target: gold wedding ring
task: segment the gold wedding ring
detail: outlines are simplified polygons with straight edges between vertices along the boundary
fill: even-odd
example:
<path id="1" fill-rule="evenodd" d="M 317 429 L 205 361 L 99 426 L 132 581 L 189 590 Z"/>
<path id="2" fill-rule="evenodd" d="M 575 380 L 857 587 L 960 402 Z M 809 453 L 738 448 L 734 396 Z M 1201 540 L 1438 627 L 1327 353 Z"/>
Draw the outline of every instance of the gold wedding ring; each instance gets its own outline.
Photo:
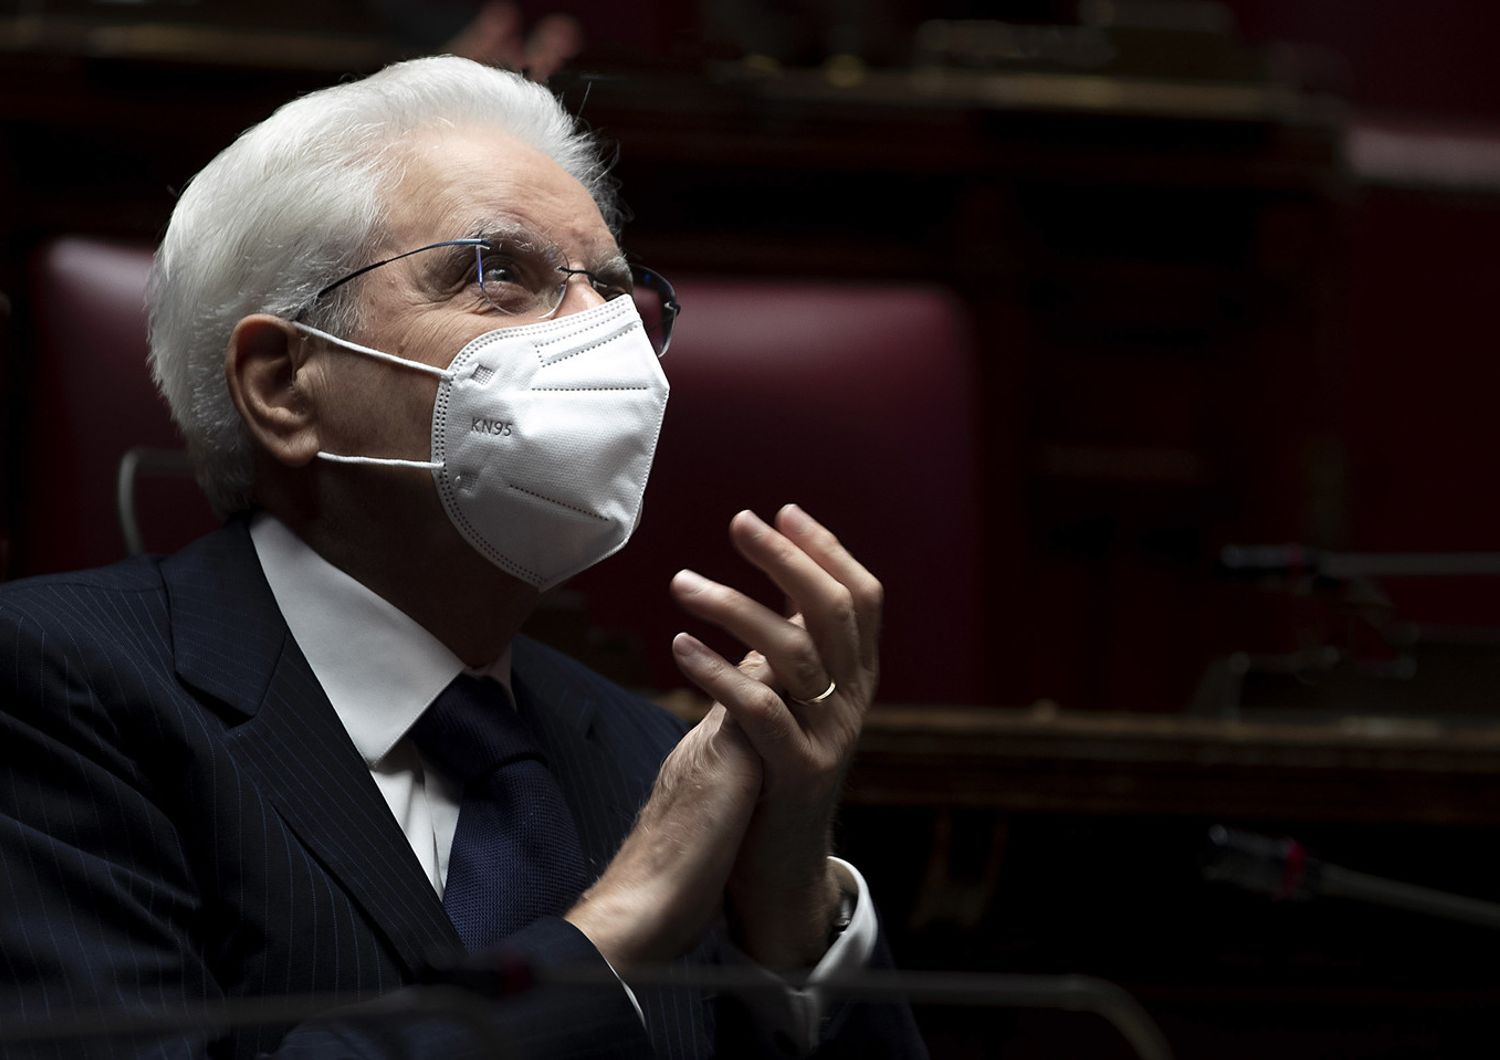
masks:
<path id="1" fill-rule="evenodd" d="M 835 680 L 830 680 L 828 687 L 820 694 L 809 699 L 800 699 L 796 697 L 792 697 L 794 701 L 802 705 L 807 706 L 815 705 L 823 702 L 830 698 L 835 692 L 837 687 Z"/>

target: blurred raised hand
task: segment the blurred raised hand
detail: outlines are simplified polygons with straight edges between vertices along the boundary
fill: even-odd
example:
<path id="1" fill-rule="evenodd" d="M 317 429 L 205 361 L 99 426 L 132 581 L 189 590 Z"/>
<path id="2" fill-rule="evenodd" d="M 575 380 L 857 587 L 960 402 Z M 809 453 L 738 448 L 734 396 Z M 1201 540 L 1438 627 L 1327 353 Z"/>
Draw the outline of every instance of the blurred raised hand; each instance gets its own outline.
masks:
<path id="1" fill-rule="evenodd" d="M 488 0 L 464 29 L 449 41 L 442 50 L 491 65 L 504 67 L 523 72 L 532 80 L 544 82 L 580 52 L 583 46 L 583 31 L 577 20 L 568 15 L 552 14 L 543 17 L 527 32 L 522 13 L 516 5 L 505 0 Z"/>

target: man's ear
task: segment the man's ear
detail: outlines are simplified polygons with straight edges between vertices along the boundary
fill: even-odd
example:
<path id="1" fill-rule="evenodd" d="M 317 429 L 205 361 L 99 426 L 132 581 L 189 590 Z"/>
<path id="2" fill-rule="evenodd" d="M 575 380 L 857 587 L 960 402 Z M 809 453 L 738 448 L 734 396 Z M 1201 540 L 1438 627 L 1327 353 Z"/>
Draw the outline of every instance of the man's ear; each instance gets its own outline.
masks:
<path id="1" fill-rule="evenodd" d="M 304 363 L 302 335 L 290 322 L 270 314 L 255 314 L 241 318 L 232 332 L 226 352 L 225 371 L 230 394 L 249 433 L 270 457 L 287 466 L 302 466 L 313 460 L 320 446 L 316 410 L 301 372 Z"/>

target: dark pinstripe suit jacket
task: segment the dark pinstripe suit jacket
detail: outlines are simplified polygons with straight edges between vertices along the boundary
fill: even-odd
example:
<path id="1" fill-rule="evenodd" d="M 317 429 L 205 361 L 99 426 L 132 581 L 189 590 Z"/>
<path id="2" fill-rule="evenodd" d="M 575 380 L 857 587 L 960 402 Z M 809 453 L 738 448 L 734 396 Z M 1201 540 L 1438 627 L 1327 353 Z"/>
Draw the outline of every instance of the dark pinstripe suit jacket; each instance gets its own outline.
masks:
<path id="1" fill-rule="evenodd" d="M 386 995 L 461 957 L 461 946 L 427 878 L 290 634 L 266 583 L 243 523 L 233 523 L 168 559 L 141 558 L 90 572 L 34 579 L 0 588 L 0 1025 L 102 1007 L 140 1009 L 195 1001 L 320 992 Z M 545 721 L 545 749 L 575 816 L 586 856 L 597 873 L 612 857 L 682 726 L 678 721 L 547 648 L 519 638 L 514 649 L 514 686 Z M 531 992 L 493 1006 L 497 1029 L 539 1055 L 703 1055 L 753 1041 L 733 1008 L 687 992 L 642 991 L 651 1044 L 621 990 L 610 987 L 583 997 Z M 277 1048 L 290 1055 L 365 1055 L 373 1041 L 355 1020 L 333 1018 L 319 1025 L 277 1026 L 221 1037 L 184 1035 L 166 1043 L 93 1041 L 91 1055 L 252 1055 Z M 848 1007 L 829 1026 L 830 1037 L 858 1056 L 874 1045 L 904 1056 L 921 1048 L 906 1014 Z M 531 962 L 604 965 L 586 938 L 560 919 L 544 919 L 510 938 L 513 952 Z M 464 1052 L 450 1028 L 412 1024 L 405 1032 L 418 1056 Z M 75 1043 L 49 1055 L 79 1055 L 87 1048 Z M 712 939 L 692 959 L 713 960 Z"/>

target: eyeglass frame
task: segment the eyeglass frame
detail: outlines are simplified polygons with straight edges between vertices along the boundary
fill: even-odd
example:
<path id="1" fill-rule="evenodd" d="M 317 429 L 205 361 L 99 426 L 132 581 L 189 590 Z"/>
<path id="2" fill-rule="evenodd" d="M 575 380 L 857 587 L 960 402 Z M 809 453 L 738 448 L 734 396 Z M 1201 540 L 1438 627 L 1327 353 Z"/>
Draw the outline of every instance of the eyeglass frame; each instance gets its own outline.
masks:
<path id="1" fill-rule="evenodd" d="M 358 268 L 317 291 L 303 311 L 320 301 L 329 293 L 363 275 L 383 266 L 426 251 L 456 246 L 475 246 L 479 284 L 483 285 L 483 262 L 481 251 L 498 249 L 492 240 L 482 237 L 465 237 L 431 243 Z M 646 285 L 662 296 L 661 348 L 656 351 L 658 358 L 664 357 L 669 347 L 674 323 L 681 310 L 673 285 L 658 271 L 634 262 L 629 263 L 632 281 L 632 298 L 635 283 L 644 280 Z M 574 275 L 588 276 L 592 289 L 598 290 L 597 285 L 605 282 L 591 270 L 559 265 L 554 266 L 564 277 L 558 288 L 564 288 Z"/>

